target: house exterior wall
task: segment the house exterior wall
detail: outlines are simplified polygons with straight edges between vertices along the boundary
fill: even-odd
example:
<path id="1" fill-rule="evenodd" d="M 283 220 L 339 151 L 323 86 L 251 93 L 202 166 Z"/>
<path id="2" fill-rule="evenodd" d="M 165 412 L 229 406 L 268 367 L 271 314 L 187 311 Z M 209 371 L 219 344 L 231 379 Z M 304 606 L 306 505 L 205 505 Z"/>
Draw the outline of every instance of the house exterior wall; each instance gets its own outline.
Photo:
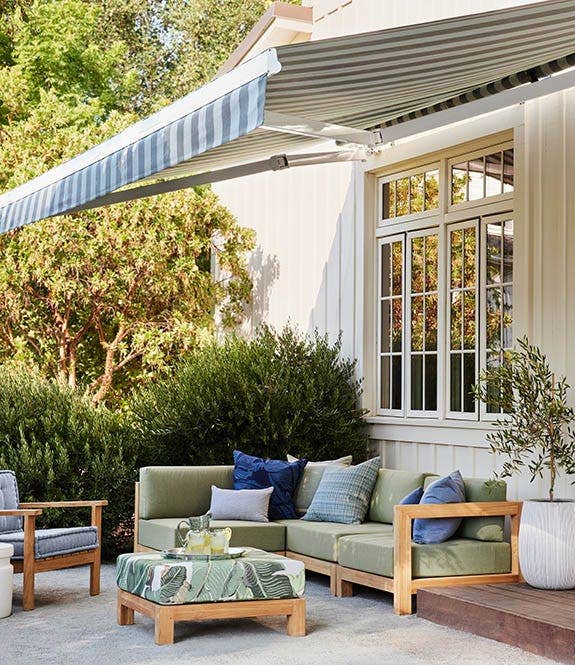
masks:
<path id="1" fill-rule="evenodd" d="M 397 144 L 361 165 L 342 164 L 318 166 L 260 175 L 216 185 L 215 189 L 240 222 L 257 230 L 258 246 L 250 259 L 255 281 L 254 303 L 246 328 L 249 332 L 264 320 L 278 327 L 290 320 L 305 331 L 317 328 L 335 338 L 341 329 L 344 353 L 357 358 L 365 384 L 365 404 L 372 412 L 368 417 L 372 444 L 388 467 L 447 472 L 459 467 L 464 475 L 489 476 L 498 464 L 484 441 L 489 426 L 481 423 L 412 421 L 372 416 L 375 399 L 374 249 L 375 172 L 388 165 L 503 132 L 512 132 L 516 154 L 514 333 L 526 333 L 546 352 L 555 370 L 566 375 L 574 386 L 575 382 L 575 207 L 575 89 Z M 527 0 L 434 0 L 350 0 L 316 0 L 305 3 L 313 5 L 315 22 L 312 40 L 522 4 Z M 526 475 L 510 480 L 510 496 L 522 498 L 546 494 L 543 480 L 530 484 Z M 558 495 L 575 497 L 568 478 L 560 479 Z"/>

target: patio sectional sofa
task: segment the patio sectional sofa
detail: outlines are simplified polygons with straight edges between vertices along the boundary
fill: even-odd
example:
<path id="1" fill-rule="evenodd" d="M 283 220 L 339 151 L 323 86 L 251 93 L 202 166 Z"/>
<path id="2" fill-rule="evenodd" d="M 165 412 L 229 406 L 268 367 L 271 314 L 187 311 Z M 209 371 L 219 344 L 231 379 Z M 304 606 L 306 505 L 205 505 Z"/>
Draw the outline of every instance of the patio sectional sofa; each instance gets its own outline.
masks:
<path id="1" fill-rule="evenodd" d="M 347 596 L 352 594 L 354 583 L 393 592 L 395 613 L 408 615 L 412 610 L 412 595 L 421 587 L 446 585 L 517 582 L 520 577 L 517 553 L 517 539 L 521 504 L 506 501 L 506 485 L 502 481 L 493 484 L 481 479 L 465 479 L 466 503 L 434 505 L 396 505 L 413 489 L 429 483 L 438 476 L 416 472 L 381 469 L 372 496 L 367 520 L 360 524 L 282 520 L 272 522 L 212 521 L 213 528 L 228 526 L 232 529 L 231 546 L 248 546 L 281 553 L 305 563 L 306 569 L 329 576 L 332 595 Z M 140 481 L 136 486 L 136 507 L 135 551 L 155 551 L 177 546 L 176 528 L 184 517 L 206 513 L 210 507 L 211 485 L 233 489 L 233 466 L 198 466 L 194 467 L 145 467 L 140 470 Z M 455 537 L 441 544 L 419 545 L 411 542 L 412 520 L 419 517 L 438 518 L 461 515 L 464 520 Z M 510 516 L 510 541 L 504 540 L 504 516 Z"/>

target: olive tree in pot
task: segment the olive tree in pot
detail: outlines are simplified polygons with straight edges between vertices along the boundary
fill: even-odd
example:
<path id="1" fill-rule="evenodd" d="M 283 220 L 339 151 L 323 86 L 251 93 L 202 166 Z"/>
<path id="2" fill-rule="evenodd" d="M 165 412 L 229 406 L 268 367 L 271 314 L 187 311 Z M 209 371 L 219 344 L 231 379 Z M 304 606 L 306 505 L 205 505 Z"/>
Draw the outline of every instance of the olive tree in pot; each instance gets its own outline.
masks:
<path id="1" fill-rule="evenodd" d="M 568 385 L 564 376 L 556 377 L 543 353 L 525 337 L 518 341 L 516 350 L 505 352 L 503 362 L 482 372 L 474 390 L 477 398 L 488 405 L 488 411 L 502 414 L 494 423 L 496 430 L 487 435 L 492 451 L 506 456 L 498 477 L 509 477 L 527 468 L 531 482 L 538 477 L 549 479 L 549 497 L 524 501 L 519 536 L 519 558 L 522 573 L 527 583 L 535 587 L 549 589 L 575 588 L 575 500 L 555 498 L 556 481 L 560 471 L 571 475 L 575 470 L 575 411 L 568 403 Z"/>

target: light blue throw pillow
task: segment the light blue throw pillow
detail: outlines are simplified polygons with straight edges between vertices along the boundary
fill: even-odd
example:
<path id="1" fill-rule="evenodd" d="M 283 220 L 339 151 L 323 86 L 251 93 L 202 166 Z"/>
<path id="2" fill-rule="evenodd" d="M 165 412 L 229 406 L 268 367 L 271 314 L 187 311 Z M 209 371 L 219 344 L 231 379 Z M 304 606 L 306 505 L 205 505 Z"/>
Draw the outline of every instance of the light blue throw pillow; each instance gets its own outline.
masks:
<path id="1" fill-rule="evenodd" d="M 445 542 L 456 533 L 463 519 L 456 516 L 456 518 L 422 519 L 415 519 L 413 526 L 413 542 L 420 544 L 432 544 Z M 422 504 L 440 504 L 465 502 L 465 491 L 463 479 L 459 471 L 454 471 L 449 475 L 434 482 L 426 489 L 420 502 Z"/>
<path id="2" fill-rule="evenodd" d="M 327 466 L 324 472 L 316 492 L 303 520 L 322 522 L 334 522 L 346 524 L 357 524 L 363 521 L 368 510 L 371 496 L 375 485 L 380 464 L 380 458 L 376 457 L 358 465 L 345 468 L 335 466 Z"/>

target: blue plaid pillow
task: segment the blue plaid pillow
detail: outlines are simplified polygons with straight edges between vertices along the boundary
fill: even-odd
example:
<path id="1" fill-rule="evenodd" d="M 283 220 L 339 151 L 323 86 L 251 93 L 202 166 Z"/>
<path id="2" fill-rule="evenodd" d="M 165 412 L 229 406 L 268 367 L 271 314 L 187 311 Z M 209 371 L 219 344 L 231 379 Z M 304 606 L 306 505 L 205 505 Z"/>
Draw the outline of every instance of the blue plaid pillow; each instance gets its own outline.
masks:
<path id="1" fill-rule="evenodd" d="M 307 521 L 334 522 L 348 524 L 357 524 L 363 521 L 367 512 L 380 465 L 380 458 L 376 457 L 361 464 L 345 468 L 328 466 L 324 472 L 318 488 L 306 513 L 302 519 Z"/>

